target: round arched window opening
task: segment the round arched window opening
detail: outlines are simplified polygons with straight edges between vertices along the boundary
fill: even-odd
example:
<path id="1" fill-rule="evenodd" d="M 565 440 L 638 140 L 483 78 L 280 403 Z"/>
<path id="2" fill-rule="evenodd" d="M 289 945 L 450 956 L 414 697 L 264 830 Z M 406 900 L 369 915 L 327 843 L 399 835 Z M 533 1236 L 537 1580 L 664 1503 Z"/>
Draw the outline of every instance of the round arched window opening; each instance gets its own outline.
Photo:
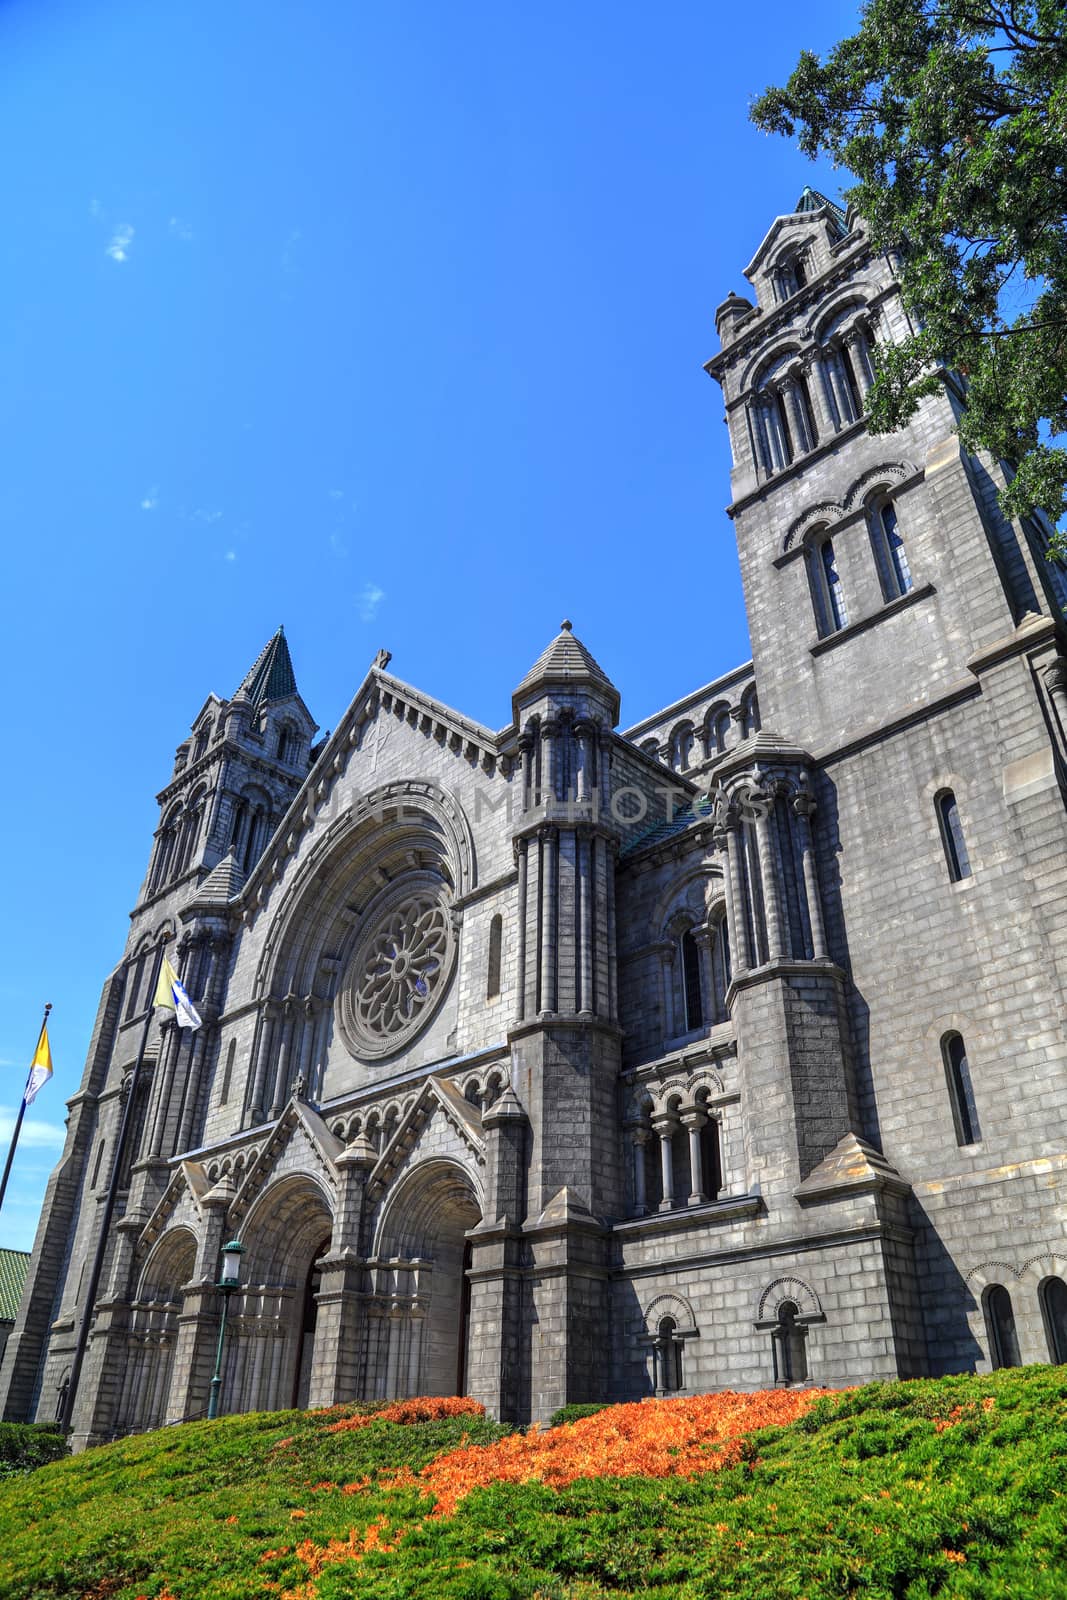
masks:
<path id="1" fill-rule="evenodd" d="M 342 1034 L 356 1057 L 373 1059 L 396 1053 L 427 1025 L 445 996 L 456 958 L 450 891 L 442 879 L 428 874 L 410 880 L 370 913 L 345 971 L 339 994 L 338 1013 Z"/>

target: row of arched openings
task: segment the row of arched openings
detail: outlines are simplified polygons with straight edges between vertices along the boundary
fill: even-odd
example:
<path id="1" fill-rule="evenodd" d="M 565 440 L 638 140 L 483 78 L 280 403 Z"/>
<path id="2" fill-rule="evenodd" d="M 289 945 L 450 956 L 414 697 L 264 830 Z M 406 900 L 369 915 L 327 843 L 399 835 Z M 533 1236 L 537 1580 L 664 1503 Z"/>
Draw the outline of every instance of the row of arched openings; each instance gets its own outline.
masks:
<path id="1" fill-rule="evenodd" d="M 992 1367 L 997 1369 L 1022 1365 L 1012 1298 L 1008 1289 L 1000 1284 L 992 1284 L 984 1291 L 982 1303 Z M 1057 1365 L 1067 1363 L 1067 1286 L 1062 1279 L 1053 1276 L 1045 1279 L 1038 1287 L 1038 1300 L 1045 1332 L 1050 1361 Z"/>
<path id="2" fill-rule="evenodd" d="M 820 637 L 826 637 L 847 627 L 852 616 L 832 531 L 824 527 L 817 527 L 808 535 L 806 543 L 807 567 L 817 630 Z M 872 553 L 884 602 L 888 603 L 910 592 L 913 587 L 913 577 L 896 507 L 892 500 L 884 499 L 869 506 L 867 523 Z"/>
<path id="3" fill-rule="evenodd" d="M 663 747 L 658 739 L 651 738 L 641 742 L 641 749 L 658 760 L 664 760 L 674 771 L 685 772 L 702 761 L 712 759 L 724 753 L 735 741 L 732 729 L 736 721 L 738 739 L 745 740 L 758 731 L 761 725 L 758 700 L 754 686 L 750 686 L 742 697 L 736 718 L 727 705 L 719 701 L 711 707 L 699 726 L 690 720 L 684 720 L 672 728 Z"/>

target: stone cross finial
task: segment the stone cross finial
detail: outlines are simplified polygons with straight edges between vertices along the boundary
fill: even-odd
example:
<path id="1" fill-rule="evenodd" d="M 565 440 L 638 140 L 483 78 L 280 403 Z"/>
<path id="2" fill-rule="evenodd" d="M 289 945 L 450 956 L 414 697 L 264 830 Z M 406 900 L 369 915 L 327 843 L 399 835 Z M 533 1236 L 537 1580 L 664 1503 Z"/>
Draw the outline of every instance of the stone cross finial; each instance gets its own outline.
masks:
<path id="1" fill-rule="evenodd" d="M 385 670 L 388 666 L 392 658 L 391 652 L 383 648 L 378 650 L 372 662 L 373 667 L 380 670 Z"/>

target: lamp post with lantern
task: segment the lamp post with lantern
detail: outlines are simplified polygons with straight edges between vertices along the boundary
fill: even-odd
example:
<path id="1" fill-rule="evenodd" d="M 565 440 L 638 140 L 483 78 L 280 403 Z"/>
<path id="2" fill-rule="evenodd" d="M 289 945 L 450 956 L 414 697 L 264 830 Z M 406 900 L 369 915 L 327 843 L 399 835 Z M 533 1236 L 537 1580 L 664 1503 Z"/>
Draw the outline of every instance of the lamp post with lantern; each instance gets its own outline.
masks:
<path id="1" fill-rule="evenodd" d="M 207 1419 L 214 1419 L 218 1416 L 220 1394 L 222 1382 L 222 1367 L 228 1308 L 230 1295 L 239 1288 L 240 1262 L 245 1248 L 237 1239 L 223 1246 L 220 1277 L 216 1286 L 223 1298 L 214 1375 L 211 1381 Z"/>

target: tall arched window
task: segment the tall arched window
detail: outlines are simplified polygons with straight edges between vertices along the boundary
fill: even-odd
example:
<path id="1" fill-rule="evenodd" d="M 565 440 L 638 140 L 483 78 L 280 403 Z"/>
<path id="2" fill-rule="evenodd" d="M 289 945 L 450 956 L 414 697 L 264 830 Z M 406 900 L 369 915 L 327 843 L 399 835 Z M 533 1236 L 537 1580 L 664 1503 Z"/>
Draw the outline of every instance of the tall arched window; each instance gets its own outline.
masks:
<path id="1" fill-rule="evenodd" d="M 194 749 L 193 760 L 197 761 L 206 753 L 210 737 L 212 724 L 208 722 L 203 725 L 197 734 Z"/>
<path id="2" fill-rule="evenodd" d="M 743 697 L 741 711 L 741 733 L 743 738 L 747 738 L 758 732 L 761 725 L 757 695 L 754 689 L 750 689 Z"/>
<path id="3" fill-rule="evenodd" d="M 682 1342 L 678 1336 L 677 1323 L 673 1317 L 664 1317 L 659 1321 L 655 1346 L 657 1373 L 656 1387 L 659 1392 L 678 1392 L 683 1386 L 682 1361 Z"/>
<path id="4" fill-rule="evenodd" d="M 871 537 L 884 598 L 888 601 L 908 593 L 913 588 L 913 580 L 895 506 L 892 501 L 886 501 L 874 510 L 871 521 Z"/>
<path id="5" fill-rule="evenodd" d="M 940 829 L 951 881 L 956 882 L 971 876 L 969 856 L 955 796 L 951 790 L 944 790 L 935 798 Z"/>
<path id="6" fill-rule="evenodd" d="M 807 1382 L 808 1371 L 805 1344 L 807 1331 L 797 1323 L 798 1309 L 793 1301 L 784 1301 L 779 1309 L 777 1323 L 772 1332 L 772 1345 L 774 1365 L 774 1383 L 780 1387 Z"/>
<path id="7" fill-rule="evenodd" d="M 691 930 L 686 930 L 681 937 L 682 972 L 686 1030 L 690 1031 L 701 1028 L 705 1022 L 701 989 L 700 954 L 696 939 Z"/>
<path id="8" fill-rule="evenodd" d="M 683 723 L 674 730 L 671 740 L 671 766 L 678 771 L 685 771 L 691 766 L 695 739 L 695 734 L 691 723 Z"/>
<path id="9" fill-rule="evenodd" d="M 984 1310 L 989 1343 L 991 1364 L 996 1369 L 1021 1366 L 1021 1359 L 1011 1298 L 1006 1288 L 1001 1285 L 993 1285 L 986 1290 L 984 1298 Z"/>
<path id="10" fill-rule="evenodd" d="M 957 1141 L 961 1147 L 979 1142 L 981 1135 L 965 1044 L 961 1035 L 955 1032 L 946 1035 L 942 1041 L 942 1051 Z"/>
<path id="11" fill-rule="evenodd" d="M 143 986 L 146 965 L 148 960 L 148 950 L 140 952 L 132 967 L 128 979 L 128 995 L 124 1021 L 128 1020 L 137 1015 L 141 991 Z"/>
<path id="12" fill-rule="evenodd" d="M 731 719 L 728 710 L 724 710 L 717 714 L 713 726 L 713 735 L 716 753 L 722 753 L 727 750 L 730 740 Z"/>
<path id="13" fill-rule="evenodd" d="M 228 1101 L 236 1047 L 236 1038 L 229 1042 L 220 1089 L 218 1103 L 220 1107 L 225 1106 Z"/>
<path id="14" fill-rule="evenodd" d="M 848 625 L 848 613 L 832 537 L 828 533 L 817 537 L 808 545 L 808 571 L 818 633 L 824 637 Z"/>
<path id="15" fill-rule="evenodd" d="M 487 1000 L 493 1000 L 499 997 L 501 985 L 502 943 L 502 917 L 498 914 L 491 919 L 489 935 L 487 984 Z"/>
<path id="16" fill-rule="evenodd" d="M 1039 1296 L 1045 1327 L 1050 1359 L 1055 1364 L 1067 1364 L 1067 1285 L 1059 1277 L 1049 1277 L 1040 1285 Z"/>
<path id="17" fill-rule="evenodd" d="M 730 956 L 726 915 L 721 915 L 714 926 L 714 933 L 711 947 L 712 987 L 712 1021 L 721 1022 L 727 1019 L 726 1002 L 725 998 L 730 979 Z"/>

